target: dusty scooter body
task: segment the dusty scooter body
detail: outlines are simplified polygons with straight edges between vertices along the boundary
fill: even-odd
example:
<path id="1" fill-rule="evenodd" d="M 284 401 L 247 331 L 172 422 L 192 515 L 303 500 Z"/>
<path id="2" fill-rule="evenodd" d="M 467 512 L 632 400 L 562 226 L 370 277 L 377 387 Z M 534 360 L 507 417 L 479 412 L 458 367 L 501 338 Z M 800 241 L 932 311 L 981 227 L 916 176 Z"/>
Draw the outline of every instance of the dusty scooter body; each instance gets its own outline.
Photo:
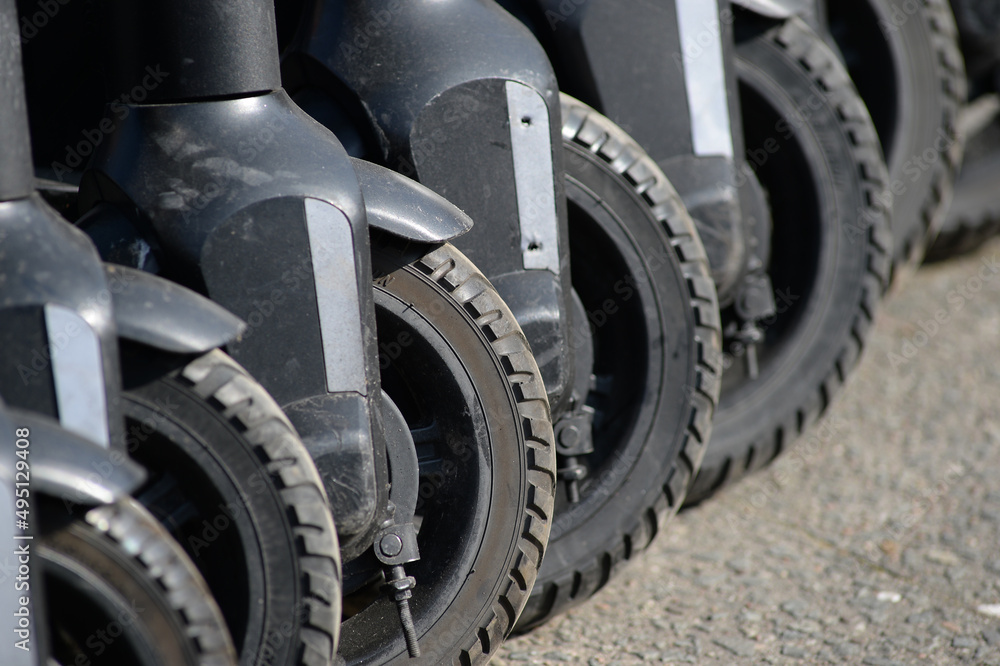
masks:
<path id="1" fill-rule="evenodd" d="M 352 137 L 351 149 L 415 179 L 453 200 L 477 221 L 472 232 L 455 243 L 482 267 L 516 314 L 539 361 L 553 408 L 560 474 L 552 542 L 525 613 L 536 623 L 553 609 L 551 580 L 569 578 L 563 593 L 585 598 L 610 577 L 612 565 L 643 549 L 651 536 L 632 516 L 666 514 L 671 501 L 660 496 L 669 481 L 671 497 L 682 497 L 689 475 L 673 471 L 688 437 L 683 424 L 705 424 L 698 441 L 707 441 L 718 384 L 693 367 L 701 357 L 714 374 L 714 355 L 693 350 L 718 345 L 719 337 L 688 322 L 717 325 L 718 306 L 696 231 L 669 181 L 627 134 L 589 107 L 557 92 L 551 64 L 537 39 L 496 3 L 460 0 L 408 3 L 353 1 L 311 3 L 283 60 L 283 78 L 306 110 L 340 135 Z M 705 303 L 691 304 L 692 282 L 707 286 Z M 555 248 L 560 262 L 536 262 Z M 609 563 L 605 575 L 590 563 Z M 685 459 L 697 468 L 698 454 Z"/>
<path id="2" fill-rule="evenodd" d="M 194 293 L 147 274 L 102 265 L 96 249 L 87 236 L 71 226 L 35 192 L 19 47 L 17 40 L 3 40 L 0 58 L 9 65 L 2 80 L 3 94 L 0 103 L 0 129 L 5 147 L 0 162 L 0 267 L 6 278 L 0 299 L 4 315 L 0 330 L 5 357 L 9 359 L 0 372 L 0 394 L 10 407 L 40 413 L 57 419 L 65 429 L 109 451 L 124 451 L 124 423 L 119 409 L 120 375 L 118 352 L 119 337 L 162 351 L 185 354 L 205 352 L 238 336 L 243 324 L 231 314 Z M 13 4 L 3 3 L 3 19 L 15 25 Z"/>
<path id="3" fill-rule="evenodd" d="M 0 333 L 7 362 L 0 373 L 0 395 L 13 407 L 39 412 L 59 419 L 64 427 L 104 448 L 123 446 L 123 421 L 116 417 L 115 401 L 119 387 L 117 344 L 111 296 L 100 260 L 86 236 L 73 229 L 36 195 L 18 40 L 5 38 L 0 43 L 0 61 L 5 64 L 0 105 L 0 130 L 5 148 L 0 159 L 0 267 L 6 277 L 2 294 L 3 315 Z M 17 14 L 12 2 L 1 4 L 3 25 L 17 26 Z"/>
<path id="4" fill-rule="evenodd" d="M 292 418 L 325 475 L 343 537 L 370 532 L 386 483 L 385 447 L 381 433 L 376 347 L 370 293 L 369 230 L 360 183 L 351 162 L 337 141 L 302 114 L 280 89 L 272 9 L 264 2 L 243 2 L 221 18 L 211 6 L 173 3 L 132 13 L 127 3 L 105 2 L 105 23 L 111 31 L 125 24 L 149 37 L 138 44 L 118 39 L 108 70 L 117 88 L 143 77 L 145 63 L 156 61 L 169 75 L 142 104 L 133 105 L 124 119 L 118 120 L 104 151 L 96 156 L 81 185 L 81 205 L 90 211 L 80 224 L 89 230 L 123 223 L 121 210 L 137 210 L 132 234 L 155 238 L 164 275 L 201 290 L 248 321 L 249 328 L 240 341 L 229 346 L 232 356 L 255 374 Z M 206 31 L 222 30 L 228 38 L 194 32 L 177 41 L 178 30 L 161 29 L 164 15 L 178 26 L 193 12 Z M 438 236 L 426 229 L 403 228 L 401 232 L 418 240 L 447 238 L 464 230 L 463 221 L 443 220 Z M 178 184 L 168 199 L 161 198 L 154 183 Z M 185 71 L 190 54 L 198 54 L 196 71 Z"/>
<path id="5" fill-rule="evenodd" d="M 760 337 L 755 322 L 773 313 L 775 307 L 772 284 L 764 269 L 768 260 L 770 222 L 766 199 L 744 157 L 743 136 L 733 69 L 732 12 L 727 2 L 645 3 L 640 11 L 625 11 L 613 0 L 554 1 L 524 2 L 512 0 L 501 3 L 531 27 L 549 54 L 563 90 L 592 105 L 626 130 L 654 159 L 675 186 L 696 223 L 707 252 L 722 307 L 732 305 L 741 318 L 740 337 L 749 347 Z"/>
<path id="6" fill-rule="evenodd" d="M 646 2 L 636 11 L 625 11 L 613 0 L 511 2 L 506 5 L 530 26 L 549 53 L 563 88 L 599 109 L 633 135 L 671 179 L 695 220 L 708 254 L 719 295 L 726 352 L 720 406 L 714 422 L 713 441 L 688 499 L 695 500 L 775 458 L 822 410 L 859 353 L 867 320 L 882 292 L 891 263 L 886 255 L 892 195 L 888 190 L 885 162 L 873 123 L 844 65 L 823 35 L 822 2 L 765 0 Z M 832 195 L 837 205 L 812 205 Z"/>
<path id="7" fill-rule="evenodd" d="M 318 2 L 305 16 L 299 35 L 283 62 L 284 77 L 310 110 L 323 118 L 321 91 L 329 92 L 331 74 L 344 89 L 332 127 L 346 126 L 361 137 L 360 149 L 403 175 L 409 176 L 449 199 L 476 221 L 476 226 L 456 244 L 490 277 L 517 316 L 536 351 L 554 410 L 563 403 L 572 374 L 571 355 L 564 340 L 568 326 L 568 249 L 565 239 L 565 200 L 562 193 L 558 95 L 554 77 L 544 54 L 525 31 L 496 7 L 484 2 L 410 3 L 352 2 Z M 360 34 L 364 38 L 359 47 L 351 37 Z"/>
<path id="8" fill-rule="evenodd" d="M 350 159 L 337 139 L 298 108 L 281 88 L 273 9 L 267 0 L 246 0 L 221 13 L 213 6 L 195 2 L 157 2 L 138 8 L 127 2 L 100 3 L 111 52 L 105 64 L 113 98 L 146 75 L 150 61 L 169 74 L 141 102 L 126 106 L 127 112 L 108 116 L 114 125 L 81 181 L 80 202 L 86 213 L 78 223 L 93 236 L 114 239 L 101 249 L 111 254 L 124 238 L 147 241 L 162 275 L 199 290 L 249 323 L 242 338 L 229 344 L 228 351 L 266 387 L 295 425 L 322 475 L 330 498 L 345 562 L 371 549 L 393 583 L 410 652 L 416 652 L 416 639 L 404 608 L 413 583 L 401 566 L 419 559 L 413 517 L 419 484 L 416 451 L 403 417 L 381 390 L 370 255 L 370 234 L 377 233 L 382 243 L 440 244 L 469 230 L 472 221 L 442 198 L 390 171 Z M 129 32 L 144 35 L 142 41 L 119 38 Z M 402 546 L 386 550 L 380 546 L 385 540 Z"/>
<path id="9" fill-rule="evenodd" d="M 0 606 L 12 619 L 13 640 L 0 651 L 5 663 L 28 666 L 81 661 L 93 653 L 83 650 L 85 640 L 120 622 L 118 639 L 101 644 L 114 663 L 153 663 L 166 655 L 176 663 L 237 664 L 236 654 L 224 621 L 205 583 L 181 547 L 132 497 L 147 479 L 147 471 L 120 452 L 107 449 L 61 427 L 58 422 L 38 413 L 8 408 L 0 402 L 0 425 L 12 442 L 0 467 L 0 504 L 5 511 L 0 532 L 12 546 L 5 560 L 5 580 L 14 590 L 0 599 Z"/>
<path id="10" fill-rule="evenodd" d="M 352 138 L 347 142 L 354 154 L 371 159 L 416 180 L 454 203 L 475 221 L 475 228 L 454 242 L 485 273 L 511 309 L 530 342 L 548 392 L 561 459 L 560 474 L 571 486 L 582 471 L 573 458 L 591 452 L 591 411 L 583 405 L 591 370 L 584 352 L 590 345 L 586 313 L 572 292 L 562 158 L 558 88 L 546 54 L 520 24 L 494 4 L 466 0 L 402 3 L 374 0 L 320 1 L 308 5 L 296 37 L 283 58 L 283 79 L 301 106 L 339 135 Z"/>

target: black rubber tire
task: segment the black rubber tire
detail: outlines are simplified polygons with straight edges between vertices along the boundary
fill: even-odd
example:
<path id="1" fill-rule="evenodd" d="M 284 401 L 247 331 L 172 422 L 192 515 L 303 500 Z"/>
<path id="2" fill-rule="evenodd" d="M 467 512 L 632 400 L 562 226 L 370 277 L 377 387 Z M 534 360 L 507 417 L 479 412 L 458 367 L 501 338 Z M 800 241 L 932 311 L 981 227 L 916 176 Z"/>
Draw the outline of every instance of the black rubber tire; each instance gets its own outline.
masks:
<path id="1" fill-rule="evenodd" d="M 607 392 L 631 403 L 619 410 L 599 411 L 594 425 L 595 453 L 600 456 L 581 488 L 580 504 L 557 503 L 548 552 L 517 630 L 526 630 L 588 599 L 606 584 L 624 563 L 643 551 L 680 506 L 708 443 L 720 385 L 722 340 L 717 299 L 705 252 L 693 223 L 672 185 L 654 161 L 619 127 L 583 103 L 563 94 L 561 98 L 573 284 L 586 309 L 596 351 L 594 374 L 608 374 Z M 591 392 L 598 410 L 610 400 Z M 606 317 L 595 321 L 597 311 Z"/>
<path id="2" fill-rule="evenodd" d="M 972 252 L 986 242 L 1000 234 L 1000 200 L 984 206 L 973 215 L 952 214 L 925 257 L 925 263 L 942 262 Z"/>
<path id="3" fill-rule="evenodd" d="M 994 237 L 1000 235 L 1000 214 L 978 216 L 973 218 L 965 218 L 958 216 L 949 220 L 924 259 L 926 263 L 945 261 L 972 252 Z"/>
<path id="4" fill-rule="evenodd" d="M 431 445 L 421 433 L 432 427 L 419 419 L 428 415 L 440 426 L 434 442 L 435 455 L 447 456 L 439 476 L 421 473 L 421 519 L 418 538 L 422 559 L 405 567 L 417 584 L 410 602 L 423 656 L 409 660 L 395 605 L 384 595 L 363 606 L 342 626 L 340 655 L 350 664 L 486 664 L 511 631 L 534 583 L 548 540 L 554 501 L 555 458 L 549 406 L 541 376 L 522 331 L 490 283 L 469 260 L 450 244 L 398 246 L 374 239 L 372 257 L 383 386 L 414 430 L 419 452 Z M 461 392 L 462 400 L 446 398 Z M 452 539 L 440 535 L 455 531 Z"/>
<path id="5" fill-rule="evenodd" d="M 221 613 L 198 570 L 164 528 L 135 500 L 129 497 L 114 504 L 89 509 L 84 515 L 62 520 L 41 536 L 36 549 L 44 575 L 50 658 L 61 664 L 190 666 L 236 666 L 236 654 Z M 58 515 L 63 507 L 53 502 L 51 515 Z"/>
<path id="6" fill-rule="evenodd" d="M 339 547 L 321 478 L 297 433 L 271 396 L 235 361 L 217 349 L 195 359 L 157 356 L 123 345 L 124 388 L 123 407 L 127 422 L 127 445 L 132 457 L 151 472 L 148 481 L 135 495 L 161 520 L 196 563 L 222 608 L 242 662 L 316 666 L 329 663 L 335 655 L 339 630 L 341 600 Z"/>
<path id="7" fill-rule="evenodd" d="M 892 245 L 887 212 L 875 196 L 886 189 L 887 173 L 873 125 L 841 62 L 824 42 L 798 18 L 777 25 L 749 20 L 737 23 L 737 70 L 748 151 L 771 149 L 756 174 L 769 195 L 774 226 L 769 274 L 776 291 L 779 313 L 772 321 L 764 320 L 765 336 L 759 359 L 760 373 L 755 381 L 728 357 L 712 439 L 688 499 L 689 504 L 705 499 L 721 487 L 770 462 L 821 416 L 858 360 L 879 301 L 889 281 Z M 807 118 L 798 109 L 813 109 Z"/>
<path id="8" fill-rule="evenodd" d="M 930 262 L 947 260 L 975 250 L 988 240 L 1000 233 L 1000 196 L 997 192 L 996 184 L 1000 179 L 1000 122 L 995 120 L 974 137 L 970 137 L 969 146 L 956 185 L 954 202 L 949 212 L 948 217 L 936 240 L 928 250 L 925 261 Z"/>
<path id="9" fill-rule="evenodd" d="M 1000 87 L 1000 78 L 998 78 L 998 66 L 1000 66 L 1000 7 L 995 0 L 950 0 L 950 4 L 955 16 L 971 86 L 970 97 L 997 91 Z"/>
<path id="10" fill-rule="evenodd" d="M 966 75 L 954 17 L 947 0 L 916 0 L 903 11 L 898 0 L 836 0 L 826 3 L 830 27 L 851 76 L 870 113 L 883 146 L 893 192 L 894 259 L 899 273 L 911 273 L 919 264 L 944 223 L 953 196 L 954 184 L 962 159 L 963 141 L 958 132 L 958 114 L 967 97 Z"/>

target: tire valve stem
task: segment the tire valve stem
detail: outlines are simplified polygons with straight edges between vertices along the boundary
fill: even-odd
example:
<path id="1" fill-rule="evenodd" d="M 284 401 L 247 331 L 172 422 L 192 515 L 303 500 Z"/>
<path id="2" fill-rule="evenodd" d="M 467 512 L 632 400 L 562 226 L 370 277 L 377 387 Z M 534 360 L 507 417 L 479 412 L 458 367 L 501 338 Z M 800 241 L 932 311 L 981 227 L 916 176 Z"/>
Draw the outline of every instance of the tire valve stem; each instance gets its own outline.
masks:
<path id="1" fill-rule="evenodd" d="M 566 481 L 567 493 L 569 502 L 574 504 L 580 502 L 580 497 L 579 482 L 583 477 L 585 470 L 582 466 L 577 464 L 576 457 L 568 457 L 563 460 L 565 466 L 560 472 Z"/>
<path id="2" fill-rule="evenodd" d="M 409 600 L 412 596 L 412 590 L 416 583 L 414 578 L 406 575 L 402 565 L 397 565 L 388 568 L 388 580 L 385 587 L 392 589 L 407 647 L 410 658 L 418 658 L 421 654 L 416 631 L 409 604 Z"/>
<path id="3" fill-rule="evenodd" d="M 568 483 L 568 496 L 569 502 L 574 504 L 580 502 L 580 498 L 579 483 L 574 480 Z"/>
<path id="4" fill-rule="evenodd" d="M 751 380 L 756 380 L 759 375 L 759 367 L 757 351 L 757 344 L 755 343 L 747 346 L 746 350 L 747 366 L 747 374 Z"/>

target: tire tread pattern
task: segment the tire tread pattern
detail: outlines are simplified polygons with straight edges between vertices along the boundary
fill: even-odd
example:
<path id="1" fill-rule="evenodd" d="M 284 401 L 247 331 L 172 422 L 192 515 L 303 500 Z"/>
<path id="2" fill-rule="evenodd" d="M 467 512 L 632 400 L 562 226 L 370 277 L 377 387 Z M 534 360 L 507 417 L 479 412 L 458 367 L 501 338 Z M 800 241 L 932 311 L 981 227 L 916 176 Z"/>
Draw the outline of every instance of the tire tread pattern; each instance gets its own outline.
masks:
<path id="1" fill-rule="evenodd" d="M 762 35 L 799 62 L 819 88 L 827 92 L 828 103 L 833 106 L 844 128 L 856 166 L 856 173 L 866 195 L 867 209 L 858 216 L 867 227 L 853 236 L 853 242 L 866 242 L 868 255 L 867 268 L 850 333 L 835 361 L 810 395 L 804 396 L 798 407 L 773 429 L 769 438 L 751 442 L 740 454 L 707 458 L 687 498 L 688 504 L 699 503 L 721 488 L 769 464 L 791 443 L 823 415 L 834 395 L 859 360 L 872 324 L 877 305 L 889 287 L 893 247 L 889 225 L 889 213 L 884 204 L 884 193 L 888 192 L 889 180 L 879 141 L 870 117 L 844 67 L 830 49 L 800 19 L 791 19 Z"/>
<path id="2" fill-rule="evenodd" d="M 984 211 L 982 215 L 975 218 L 968 217 L 957 220 L 953 226 L 949 226 L 941 231 L 925 256 L 925 263 L 938 262 L 947 260 L 973 251 L 992 238 L 1000 234 L 1000 218 L 991 212 Z"/>
<path id="3" fill-rule="evenodd" d="M 206 584 L 181 547 L 151 515 L 134 499 L 126 498 L 116 503 L 97 507 L 86 512 L 85 522 L 108 538 L 135 560 L 162 589 L 163 596 L 176 615 L 196 651 L 198 666 L 224 666 L 236 663 L 236 654 L 220 609 Z"/>
<path id="4" fill-rule="evenodd" d="M 335 656 L 339 635 L 341 595 L 341 564 L 336 532 L 321 478 L 293 426 L 267 391 L 234 360 L 219 350 L 214 350 L 185 365 L 175 380 L 204 399 L 247 439 L 277 488 L 291 525 L 300 568 L 301 607 L 298 611 L 301 619 L 296 665 L 315 666 L 331 663 Z"/>
<path id="5" fill-rule="evenodd" d="M 919 263 L 927 255 L 935 255 L 938 238 L 943 246 L 953 242 L 949 237 L 951 232 L 944 232 L 943 226 L 954 194 L 955 183 L 962 161 L 965 139 L 958 130 L 958 118 L 967 96 L 967 78 L 955 19 L 950 6 L 946 0 L 922 0 L 922 17 L 931 36 L 931 43 L 937 65 L 935 73 L 939 81 L 941 113 L 941 128 L 951 143 L 938 160 L 933 163 L 931 183 L 921 209 L 921 230 L 924 236 L 907 240 L 907 247 L 923 249 L 923 254 L 911 250 L 910 260 Z"/>
<path id="6" fill-rule="evenodd" d="M 694 223 L 673 187 L 653 160 L 617 125 L 583 103 L 562 93 L 563 126 L 562 131 L 563 142 L 592 152 L 633 188 L 660 223 L 679 262 L 687 284 L 689 304 L 695 315 L 694 351 L 696 355 L 694 378 L 686 393 L 689 408 L 686 431 L 679 455 L 673 462 L 660 491 L 650 493 L 650 505 L 635 517 L 635 522 L 604 550 L 594 554 L 589 563 L 533 591 L 529 612 L 521 619 L 518 630 L 525 630 L 544 622 L 591 597 L 608 583 L 624 565 L 645 550 L 681 505 L 691 481 L 699 468 L 711 433 L 711 425 L 721 386 L 722 358 L 721 352 L 722 336 L 718 302 L 707 257 Z"/>
<path id="7" fill-rule="evenodd" d="M 474 665 L 487 663 L 513 629 L 518 616 L 523 608 L 537 576 L 548 540 L 554 508 L 556 476 L 555 445 L 547 393 L 529 344 L 513 315 L 487 278 L 454 246 L 445 242 L 414 262 L 415 268 L 437 284 L 472 317 L 498 357 L 514 396 L 524 438 L 528 488 L 526 505 L 522 507 L 522 527 L 512 564 L 498 595 L 492 602 L 491 610 L 453 658 L 453 664 Z"/>

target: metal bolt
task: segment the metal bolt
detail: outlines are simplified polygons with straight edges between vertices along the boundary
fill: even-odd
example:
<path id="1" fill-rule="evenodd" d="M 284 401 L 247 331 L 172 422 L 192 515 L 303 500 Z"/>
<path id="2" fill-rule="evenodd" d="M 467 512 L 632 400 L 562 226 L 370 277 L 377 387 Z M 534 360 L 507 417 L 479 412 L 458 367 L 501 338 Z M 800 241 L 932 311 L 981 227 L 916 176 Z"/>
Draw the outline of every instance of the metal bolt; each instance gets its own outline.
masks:
<path id="1" fill-rule="evenodd" d="M 412 577 L 407 577 L 402 566 L 397 565 L 390 568 L 387 573 L 388 587 L 394 590 L 394 596 L 409 655 L 412 658 L 418 658 L 421 654 L 416 631 L 408 601 L 411 596 L 411 589 L 416 585 Z"/>
<path id="2" fill-rule="evenodd" d="M 568 425 L 560 431 L 559 438 L 561 445 L 567 448 L 570 448 L 576 446 L 580 438 L 580 432 L 577 426 L 573 425 Z"/>
<path id="3" fill-rule="evenodd" d="M 400 537 L 395 534 L 387 534 L 381 538 L 379 545 L 380 549 L 384 556 L 389 557 L 394 557 L 400 554 L 403 545 Z"/>

